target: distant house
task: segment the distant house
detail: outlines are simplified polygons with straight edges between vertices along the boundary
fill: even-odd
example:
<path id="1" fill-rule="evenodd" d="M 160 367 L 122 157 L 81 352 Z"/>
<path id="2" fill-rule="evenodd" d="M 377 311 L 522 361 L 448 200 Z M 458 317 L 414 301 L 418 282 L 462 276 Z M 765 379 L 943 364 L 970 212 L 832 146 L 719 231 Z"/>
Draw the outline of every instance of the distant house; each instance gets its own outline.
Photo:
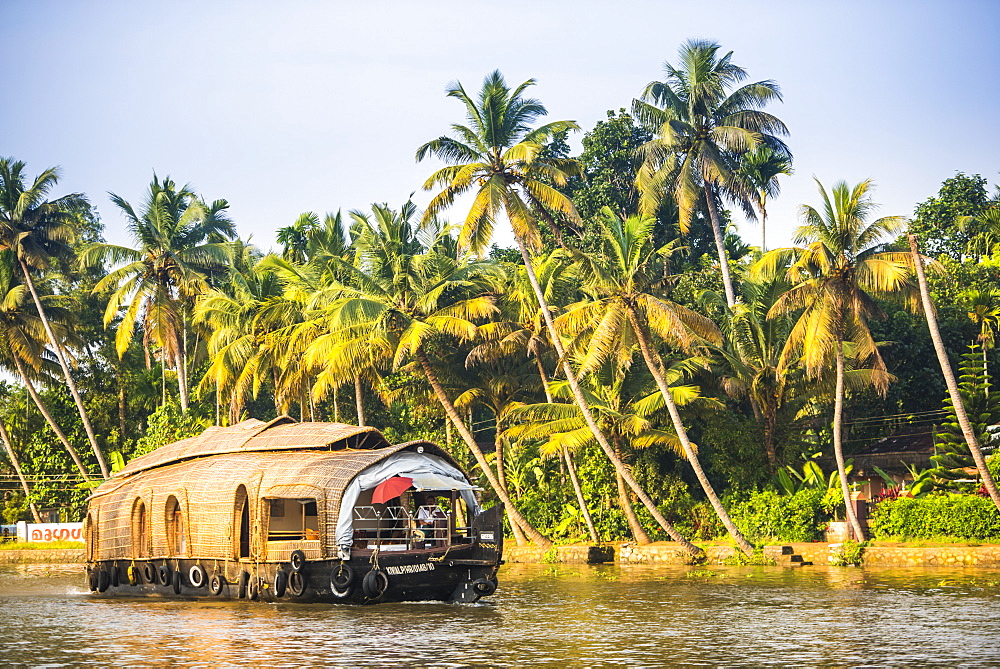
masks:
<path id="1" fill-rule="evenodd" d="M 913 466 L 921 470 L 932 466 L 930 458 L 935 453 L 934 440 L 935 426 L 920 426 L 903 429 L 868 446 L 853 454 L 853 469 L 849 478 L 850 482 L 860 484 L 859 488 L 868 499 L 882 492 L 888 486 L 874 468 L 877 467 L 887 473 L 897 482 L 903 483 L 913 480 L 908 468 Z"/>

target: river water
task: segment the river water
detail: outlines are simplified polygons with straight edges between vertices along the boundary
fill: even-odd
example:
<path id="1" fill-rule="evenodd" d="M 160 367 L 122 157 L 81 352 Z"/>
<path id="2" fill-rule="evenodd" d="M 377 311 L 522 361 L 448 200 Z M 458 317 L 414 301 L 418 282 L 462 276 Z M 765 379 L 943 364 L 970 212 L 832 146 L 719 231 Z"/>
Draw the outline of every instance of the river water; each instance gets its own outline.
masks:
<path id="1" fill-rule="evenodd" d="M 310 666 L 323 665 L 516 665 L 531 664 L 663 666 L 672 664 L 745 665 L 1000 665 L 1000 569 L 864 569 L 823 567 L 655 567 L 507 565 L 501 570 L 501 587 L 489 600 L 473 605 L 418 603 L 368 606 L 274 604 L 146 599 L 97 599 L 85 592 L 80 566 L 0 567 L 0 662 L 35 665 L 142 664 Z"/>

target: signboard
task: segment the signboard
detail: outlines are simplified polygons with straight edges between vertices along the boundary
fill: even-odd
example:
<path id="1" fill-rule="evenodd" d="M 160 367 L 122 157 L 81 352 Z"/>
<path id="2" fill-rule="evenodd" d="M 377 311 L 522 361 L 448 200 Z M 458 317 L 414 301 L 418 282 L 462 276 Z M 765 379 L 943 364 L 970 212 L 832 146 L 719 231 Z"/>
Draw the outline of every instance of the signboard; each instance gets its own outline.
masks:
<path id="1" fill-rule="evenodd" d="M 82 522 L 66 523 L 27 523 L 22 521 L 17 524 L 19 541 L 40 543 L 56 541 L 83 541 Z"/>

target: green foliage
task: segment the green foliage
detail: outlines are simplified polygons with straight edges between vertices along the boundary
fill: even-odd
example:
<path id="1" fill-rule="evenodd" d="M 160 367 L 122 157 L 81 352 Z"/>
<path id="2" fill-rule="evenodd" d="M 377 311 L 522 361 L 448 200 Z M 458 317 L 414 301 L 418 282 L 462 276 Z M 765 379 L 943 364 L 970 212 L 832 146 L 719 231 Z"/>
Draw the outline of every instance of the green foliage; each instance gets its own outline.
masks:
<path id="1" fill-rule="evenodd" d="M 791 495 L 783 496 L 772 490 L 763 490 L 735 497 L 729 504 L 730 515 L 740 530 L 751 542 L 759 544 L 769 542 L 806 542 L 819 539 L 827 518 L 821 504 L 824 492 L 819 490 L 802 490 Z"/>
<path id="2" fill-rule="evenodd" d="M 869 528 L 874 539 L 902 538 L 909 539 L 926 539 L 943 536 L 962 539 L 993 540 L 1000 539 L 1000 514 L 991 499 L 972 495 L 950 494 L 935 494 L 917 498 L 901 497 L 897 499 L 880 502 L 875 508 L 869 520 Z"/>
<path id="3" fill-rule="evenodd" d="M 731 566 L 773 566 L 776 562 L 771 558 L 765 556 L 762 548 L 756 548 L 751 555 L 747 555 L 741 551 L 736 551 L 731 555 L 723 559 L 723 564 Z"/>
<path id="4" fill-rule="evenodd" d="M 980 213 L 988 202 L 987 183 L 986 179 L 977 174 L 970 177 L 959 171 L 955 176 L 947 179 L 943 182 L 937 196 L 929 198 L 916 207 L 914 220 L 910 224 L 911 230 L 918 235 L 924 253 L 931 256 L 945 254 L 956 260 L 960 260 L 965 253 L 969 240 L 969 234 L 961 228 L 958 220 L 960 216 L 973 216 Z"/>
<path id="5" fill-rule="evenodd" d="M 959 372 L 959 391 L 969 419 L 978 442 L 985 446 L 993 437 L 987 431 L 988 426 L 1000 423 L 1000 393 L 992 390 L 989 376 L 985 370 L 981 347 L 972 344 L 967 353 L 963 354 Z M 965 470 L 976 467 L 957 419 L 951 397 L 947 394 L 944 405 L 949 412 L 939 431 L 935 433 L 935 454 L 930 458 L 935 466 L 934 474 L 940 488 L 973 493 L 979 486 L 978 478 Z"/>
<path id="6" fill-rule="evenodd" d="M 193 412 L 183 413 L 177 403 L 171 400 L 159 407 L 149 418 L 149 425 L 145 434 L 137 440 L 132 456 L 136 457 L 149 453 L 163 445 L 182 439 L 198 435 L 209 425 L 205 420 L 196 416 Z"/>
<path id="7" fill-rule="evenodd" d="M 831 565 L 844 567 L 849 566 L 861 567 L 864 561 L 864 552 L 867 546 L 867 542 L 859 542 L 851 540 L 847 540 L 840 545 L 839 549 L 832 553 Z"/>

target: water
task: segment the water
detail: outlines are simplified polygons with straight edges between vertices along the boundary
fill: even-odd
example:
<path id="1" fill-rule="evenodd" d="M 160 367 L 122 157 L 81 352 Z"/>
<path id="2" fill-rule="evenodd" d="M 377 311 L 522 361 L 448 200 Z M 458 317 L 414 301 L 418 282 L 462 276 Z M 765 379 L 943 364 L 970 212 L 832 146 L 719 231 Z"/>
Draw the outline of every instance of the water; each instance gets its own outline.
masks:
<path id="1" fill-rule="evenodd" d="M 80 566 L 0 567 L 1 661 L 35 665 L 144 664 L 309 666 L 324 665 L 513 665 L 517 664 L 610 665 L 724 664 L 729 665 L 1000 665 L 1000 569 L 882 569 L 745 567 L 672 568 L 507 565 L 501 570 L 501 589 L 486 602 L 473 605 L 418 603 L 371 606 L 275 604 L 144 599 L 96 600 L 83 589 Z"/>

